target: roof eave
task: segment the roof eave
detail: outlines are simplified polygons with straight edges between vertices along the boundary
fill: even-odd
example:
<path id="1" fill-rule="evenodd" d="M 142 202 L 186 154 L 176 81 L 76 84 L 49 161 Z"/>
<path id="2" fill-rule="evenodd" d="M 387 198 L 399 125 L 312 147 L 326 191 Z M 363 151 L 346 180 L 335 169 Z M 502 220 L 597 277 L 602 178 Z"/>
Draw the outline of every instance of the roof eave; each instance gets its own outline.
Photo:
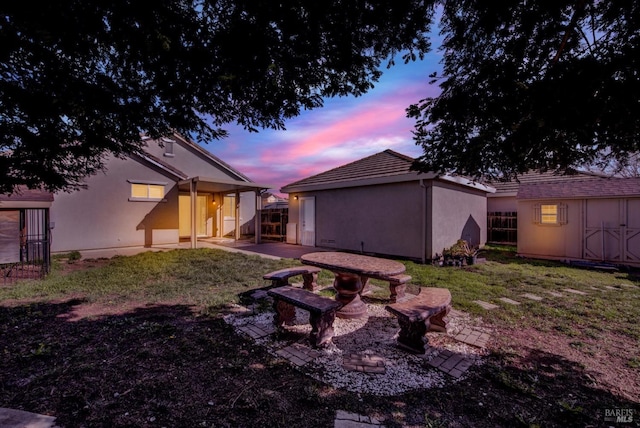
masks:
<path id="1" fill-rule="evenodd" d="M 415 181 L 421 179 L 434 179 L 437 175 L 433 173 L 425 173 L 412 172 L 408 173 L 388 176 L 373 177 L 369 178 L 353 180 L 336 181 L 324 183 L 301 185 L 291 185 L 285 186 L 279 190 L 284 193 L 297 193 L 314 191 L 329 190 L 344 188 L 369 186 L 372 185 L 396 183 Z"/>
<path id="2" fill-rule="evenodd" d="M 272 185 L 256 183 L 251 181 L 231 180 L 198 176 L 179 181 L 178 184 L 180 190 L 189 190 L 190 182 L 195 182 L 198 189 L 199 190 L 207 192 L 222 193 L 229 192 L 260 191 L 273 188 Z"/>
<path id="3" fill-rule="evenodd" d="M 494 187 L 483 184 L 472 180 L 466 177 L 460 176 L 453 176 L 445 174 L 438 176 L 438 179 L 458 184 L 478 190 L 488 193 L 494 193 L 497 191 Z"/>

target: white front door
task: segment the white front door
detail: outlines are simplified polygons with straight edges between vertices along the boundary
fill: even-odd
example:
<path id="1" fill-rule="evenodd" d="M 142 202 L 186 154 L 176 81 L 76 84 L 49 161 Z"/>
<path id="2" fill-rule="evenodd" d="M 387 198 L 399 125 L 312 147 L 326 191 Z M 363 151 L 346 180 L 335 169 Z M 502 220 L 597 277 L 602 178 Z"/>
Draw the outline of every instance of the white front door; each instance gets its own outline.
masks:
<path id="1" fill-rule="evenodd" d="M 315 197 L 300 197 L 300 221 L 301 245 L 306 246 L 315 246 Z"/>

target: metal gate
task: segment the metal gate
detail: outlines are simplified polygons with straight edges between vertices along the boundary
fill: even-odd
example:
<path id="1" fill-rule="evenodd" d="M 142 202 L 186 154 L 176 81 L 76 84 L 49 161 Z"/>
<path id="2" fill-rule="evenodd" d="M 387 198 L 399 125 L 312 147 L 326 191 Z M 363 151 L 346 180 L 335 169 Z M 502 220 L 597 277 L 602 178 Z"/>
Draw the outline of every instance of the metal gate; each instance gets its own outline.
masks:
<path id="1" fill-rule="evenodd" d="M 33 209 L 19 209 L 2 211 L 0 218 L 0 242 L 2 257 L 0 261 L 0 279 L 4 284 L 20 279 L 34 279 L 43 277 L 50 271 L 50 251 L 49 208 L 35 208 Z"/>
<path id="2" fill-rule="evenodd" d="M 585 200 L 584 219 L 584 259 L 623 264 L 640 264 L 640 216 L 636 213 L 640 212 L 640 199 L 605 199 L 599 200 Z"/>

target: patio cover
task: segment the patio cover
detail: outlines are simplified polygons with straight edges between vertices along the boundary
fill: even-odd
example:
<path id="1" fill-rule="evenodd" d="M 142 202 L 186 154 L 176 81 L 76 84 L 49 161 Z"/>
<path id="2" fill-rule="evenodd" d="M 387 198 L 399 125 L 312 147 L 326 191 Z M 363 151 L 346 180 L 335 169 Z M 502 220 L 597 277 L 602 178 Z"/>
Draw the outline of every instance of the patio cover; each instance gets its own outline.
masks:
<path id="1" fill-rule="evenodd" d="M 228 194 L 235 193 L 237 202 L 239 199 L 239 193 L 252 191 L 256 193 L 255 204 L 255 209 L 256 213 L 255 220 L 256 225 L 255 230 L 255 242 L 260 244 L 260 221 L 259 208 L 260 200 L 259 196 L 262 191 L 272 188 L 273 186 L 246 181 L 195 176 L 178 182 L 178 190 L 190 192 L 192 218 L 191 219 L 191 248 L 197 248 L 196 223 L 196 198 L 198 191 L 203 192 Z M 240 223 L 239 225 L 240 217 L 238 212 L 236 212 L 236 239 L 239 239 Z M 236 206 L 236 210 L 240 209 Z"/>

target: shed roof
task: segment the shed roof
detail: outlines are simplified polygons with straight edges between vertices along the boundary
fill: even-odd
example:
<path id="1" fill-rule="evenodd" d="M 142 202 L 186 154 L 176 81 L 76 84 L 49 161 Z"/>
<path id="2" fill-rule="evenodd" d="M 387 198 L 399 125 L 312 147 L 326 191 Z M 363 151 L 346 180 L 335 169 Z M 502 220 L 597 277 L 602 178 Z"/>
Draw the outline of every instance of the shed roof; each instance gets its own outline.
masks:
<path id="1" fill-rule="evenodd" d="M 571 199 L 594 198 L 627 197 L 640 197 L 640 177 L 634 178 L 611 178 L 602 177 L 595 179 L 591 179 L 537 183 L 522 184 L 519 189 L 517 195 L 517 199 Z"/>
<path id="2" fill-rule="evenodd" d="M 495 196 L 513 196 L 517 193 L 520 186 L 526 184 L 565 181 L 586 180 L 599 179 L 604 177 L 596 173 L 574 170 L 571 171 L 574 173 L 566 174 L 560 174 L 550 171 L 542 173 L 534 171 L 532 171 L 519 175 L 516 180 L 504 181 L 494 181 L 490 183 L 496 190 Z"/>
<path id="3" fill-rule="evenodd" d="M 494 192 L 492 188 L 471 181 L 463 177 L 440 175 L 433 173 L 419 173 L 410 169 L 415 159 L 389 149 L 388 149 L 383 151 L 347 164 L 303 179 L 284 186 L 281 191 L 287 193 L 306 191 L 321 190 L 377 184 L 418 180 L 423 179 L 440 179 L 487 192 Z"/>
<path id="4" fill-rule="evenodd" d="M 412 172 L 410 168 L 413 162 L 412 158 L 389 149 L 347 164 L 303 179 L 284 186 L 283 189 L 320 184 L 328 184 L 368 178 L 387 177 L 408 174 Z"/>

